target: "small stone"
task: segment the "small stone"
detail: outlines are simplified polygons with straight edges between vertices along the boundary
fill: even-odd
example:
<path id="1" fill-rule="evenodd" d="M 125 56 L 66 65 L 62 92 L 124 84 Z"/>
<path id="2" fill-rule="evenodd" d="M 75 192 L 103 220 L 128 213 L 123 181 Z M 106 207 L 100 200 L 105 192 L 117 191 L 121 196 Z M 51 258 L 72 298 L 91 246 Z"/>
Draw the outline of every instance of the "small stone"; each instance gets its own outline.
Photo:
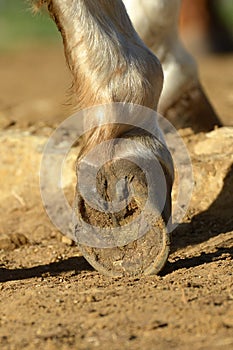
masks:
<path id="1" fill-rule="evenodd" d="M 89 303 L 96 302 L 96 297 L 93 295 L 87 295 L 86 298 L 86 302 Z"/>
<path id="2" fill-rule="evenodd" d="M 50 237 L 53 238 L 57 238 L 58 234 L 56 231 L 52 231 Z"/>
<path id="3" fill-rule="evenodd" d="M 69 246 L 73 246 L 74 245 L 74 241 L 71 239 L 65 236 L 62 236 L 61 241 L 62 243 L 68 245 Z"/>

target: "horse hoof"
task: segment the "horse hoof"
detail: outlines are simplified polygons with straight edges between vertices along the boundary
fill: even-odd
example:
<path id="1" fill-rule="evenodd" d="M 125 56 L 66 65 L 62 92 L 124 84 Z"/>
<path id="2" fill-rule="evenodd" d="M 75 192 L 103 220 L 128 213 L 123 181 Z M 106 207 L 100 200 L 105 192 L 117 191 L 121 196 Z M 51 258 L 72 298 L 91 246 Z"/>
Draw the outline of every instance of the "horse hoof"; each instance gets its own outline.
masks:
<path id="1" fill-rule="evenodd" d="M 79 248 L 86 260 L 98 271 L 104 275 L 112 277 L 135 276 L 157 274 L 164 266 L 167 260 L 169 253 L 169 243 L 170 245 L 169 235 L 166 229 L 166 224 L 161 216 L 154 224 L 154 227 L 142 237 L 122 247 L 104 248 L 95 248 L 79 244 Z"/>
<path id="2" fill-rule="evenodd" d="M 191 127 L 194 132 L 207 132 L 213 130 L 216 126 L 220 127 L 222 124 L 213 108 L 205 94 L 200 84 L 195 84 L 197 85 L 193 86 L 188 90 L 176 101 L 168 108 L 164 111 L 160 111 L 162 115 L 166 118 L 178 129 Z"/>
<path id="3" fill-rule="evenodd" d="M 75 233 L 76 241 L 84 257 L 96 270 L 105 275 L 114 277 L 123 276 L 132 276 L 156 274 L 162 269 L 167 260 L 169 252 L 169 234 L 167 226 L 171 218 L 171 192 L 173 180 L 173 166 L 171 156 L 164 144 L 150 136 L 144 135 L 139 137 L 131 135 L 129 139 L 131 146 L 125 147 L 124 142 L 121 146 L 122 139 L 116 142 L 112 148 L 117 156 L 105 164 L 98 170 L 94 170 L 95 166 L 89 161 L 78 164 L 77 176 L 78 180 L 76 195 L 75 214 L 76 220 Z M 103 201 L 102 208 L 98 208 L 98 200 L 93 199 L 91 194 L 95 195 L 99 193 Z M 83 172 L 85 176 L 85 184 L 81 184 L 80 165 L 83 166 Z M 97 174 L 95 180 L 96 190 L 92 188 L 91 173 Z M 139 143 L 143 144 L 140 157 L 136 150 Z M 132 158 L 133 154 L 137 161 Z"/>

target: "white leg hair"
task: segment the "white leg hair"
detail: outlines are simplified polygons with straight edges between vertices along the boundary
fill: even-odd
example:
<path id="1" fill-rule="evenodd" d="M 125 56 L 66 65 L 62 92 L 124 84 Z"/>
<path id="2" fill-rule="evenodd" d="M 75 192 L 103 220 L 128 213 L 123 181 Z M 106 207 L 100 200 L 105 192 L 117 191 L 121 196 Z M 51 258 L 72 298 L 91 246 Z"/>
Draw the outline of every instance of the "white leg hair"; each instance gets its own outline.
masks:
<path id="1" fill-rule="evenodd" d="M 175 115 L 174 120 L 175 126 L 181 126 L 183 122 L 175 119 L 179 119 L 179 113 L 185 124 L 185 118 L 194 120 L 190 122 L 195 129 L 202 128 L 210 129 L 216 125 L 220 125 L 219 121 L 205 96 L 199 83 L 197 68 L 195 61 L 190 54 L 186 51 L 181 42 L 178 28 L 181 0 L 123 0 L 129 15 L 137 32 L 150 49 L 156 54 L 162 64 L 164 75 L 164 84 L 162 94 L 160 98 L 158 109 L 159 112 L 170 119 Z M 181 107 L 174 106 L 175 111 L 167 111 L 182 100 L 181 104 L 187 104 L 189 109 L 193 110 L 193 114 L 203 114 L 198 116 L 193 115 L 189 116 L 192 111 L 188 111 Z M 191 101 L 196 100 L 188 105 L 187 99 Z M 200 104 L 198 111 L 195 104 Z"/>

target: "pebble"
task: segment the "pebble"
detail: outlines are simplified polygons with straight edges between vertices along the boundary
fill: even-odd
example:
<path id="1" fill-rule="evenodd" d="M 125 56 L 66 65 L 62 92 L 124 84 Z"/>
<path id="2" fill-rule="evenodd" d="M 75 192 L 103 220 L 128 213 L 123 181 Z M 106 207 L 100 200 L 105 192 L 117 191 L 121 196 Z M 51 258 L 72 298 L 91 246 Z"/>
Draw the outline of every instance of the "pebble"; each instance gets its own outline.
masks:
<path id="1" fill-rule="evenodd" d="M 65 236 L 62 236 L 61 241 L 62 243 L 68 245 L 69 246 L 73 246 L 74 245 L 74 241 L 71 239 Z"/>

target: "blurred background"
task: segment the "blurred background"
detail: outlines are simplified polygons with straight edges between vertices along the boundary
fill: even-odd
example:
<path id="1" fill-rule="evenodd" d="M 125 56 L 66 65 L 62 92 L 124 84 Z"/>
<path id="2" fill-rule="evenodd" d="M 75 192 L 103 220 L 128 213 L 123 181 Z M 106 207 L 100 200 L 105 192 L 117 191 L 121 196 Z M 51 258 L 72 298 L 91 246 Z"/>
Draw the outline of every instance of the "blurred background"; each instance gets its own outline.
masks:
<path id="1" fill-rule="evenodd" d="M 39 44 L 48 45 L 52 45 L 57 43 L 59 39 L 55 26 L 48 16 L 45 16 L 41 14 L 33 15 L 29 1 L 25 0 L 0 0 L 0 49 L 5 50 L 20 49 Z"/>
<path id="2" fill-rule="evenodd" d="M 39 132 L 48 133 L 50 128 L 54 128 L 60 121 L 71 113 L 71 108 L 67 102 L 69 100 L 67 92 L 71 83 L 71 78 L 65 63 L 61 38 L 53 22 L 48 15 L 43 13 L 33 14 L 27 0 L 0 0 L 0 129 L 11 128 L 28 129 L 32 132 Z M 199 65 L 201 80 L 213 104 L 224 123 L 233 125 L 232 111 L 233 103 L 233 75 L 232 71 L 233 63 L 233 0 L 183 0 L 180 22 L 181 37 L 185 45 L 195 57 Z"/>
<path id="3" fill-rule="evenodd" d="M 182 0 L 182 5 L 180 23 L 181 35 L 186 45 L 191 51 L 200 53 L 215 52 L 217 53 L 232 52 L 233 48 L 233 0 Z"/>

